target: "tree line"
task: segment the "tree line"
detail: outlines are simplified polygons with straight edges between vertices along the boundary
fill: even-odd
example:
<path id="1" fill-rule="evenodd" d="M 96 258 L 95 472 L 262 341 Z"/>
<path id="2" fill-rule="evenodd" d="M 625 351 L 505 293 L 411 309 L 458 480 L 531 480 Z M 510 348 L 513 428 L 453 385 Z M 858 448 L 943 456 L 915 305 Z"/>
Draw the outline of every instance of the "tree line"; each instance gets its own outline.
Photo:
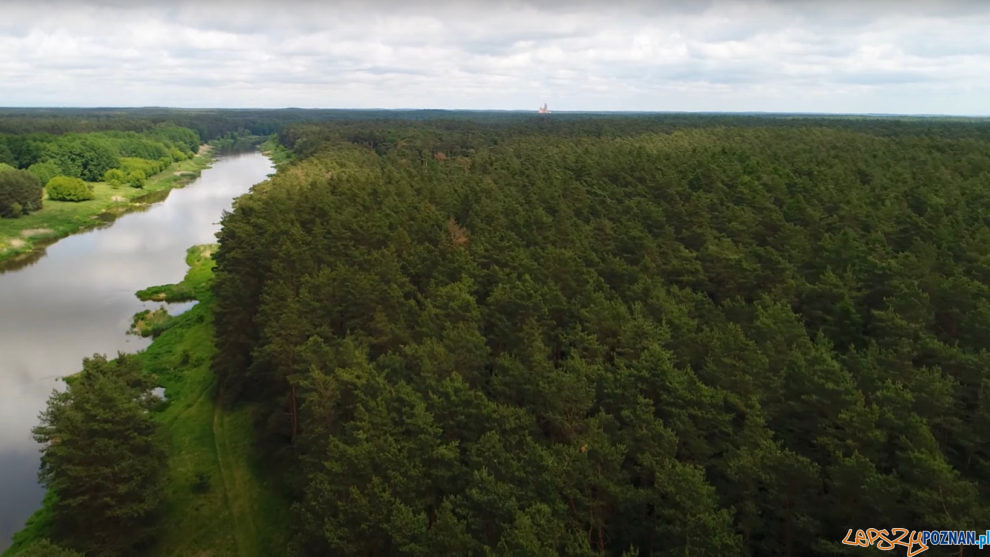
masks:
<path id="1" fill-rule="evenodd" d="M 147 177 L 163 170 L 176 161 L 186 160 L 199 150 L 200 136 L 191 129 L 172 126 L 158 126 L 142 132 L 116 130 L 110 131 L 56 135 L 44 133 L 32 133 L 12 135 L 0 135 L 0 217 L 15 217 L 40 209 L 45 192 L 51 200 L 66 201 L 82 201 L 94 198 L 92 183 L 102 181 L 114 186 L 143 187 Z"/>

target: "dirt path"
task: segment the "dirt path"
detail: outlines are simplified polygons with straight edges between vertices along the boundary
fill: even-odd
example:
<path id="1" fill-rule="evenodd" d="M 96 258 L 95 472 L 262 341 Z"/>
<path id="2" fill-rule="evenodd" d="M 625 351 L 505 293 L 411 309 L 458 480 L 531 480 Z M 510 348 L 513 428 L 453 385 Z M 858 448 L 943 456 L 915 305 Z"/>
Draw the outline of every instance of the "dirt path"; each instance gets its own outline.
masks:
<path id="1" fill-rule="evenodd" d="M 220 471 L 226 504 L 233 522 L 233 533 L 237 546 L 237 555 L 244 557 L 259 555 L 259 545 L 257 541 L 257 530 L 254 523 L 251 503 L 243 487 L 243 483 L 240 478 L 245 472 L 232 469 L 230 465 L 232 451 L 226 432 L 223 413 L 218 402 L 214 402 L 213 433 L 218 467 Z M 222 390 L 218 393 L 217 400 L 222 400 Z"/>
<path id="2" fill-rule="evenodd" d="M 51 234 L 54 233 L 54 230 L 47 228 L 37 228 L 33 229 L 25 229 L 20 232 L 21 236 L 26 237 L 31 237 Z"/>

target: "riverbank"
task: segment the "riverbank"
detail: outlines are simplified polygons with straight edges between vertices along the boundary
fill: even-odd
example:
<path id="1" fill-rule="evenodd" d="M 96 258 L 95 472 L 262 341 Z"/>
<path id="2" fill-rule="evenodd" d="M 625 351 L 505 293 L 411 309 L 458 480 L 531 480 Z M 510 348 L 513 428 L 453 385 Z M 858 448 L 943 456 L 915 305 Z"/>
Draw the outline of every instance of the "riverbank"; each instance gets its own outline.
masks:
<path id="1" fill-rule="evenodd" d="M 277 170 L 285 166 L 294 159 L 292 152 L 279 142 L 276 136 L 272 135 L 265 141 L 258 145 L 258 149 L 267 157 L 272 161 Z"/>
<path id="2" fill-rule="evenodd" d="M 147 372 L 153 375 L 164 390 L 166 401 L 156 416 L 161 424 L 162 443 L 168 454 L 169 468 L 166 492 L 155 543 L 143 553 L 150 556 L 182 555 L 243 556 L 277 554 L 286 544 L 288 505 L 274 486 L 265 483 L 259 469 L 261 457 L 252 445 L 253 409 L 246 404 L 229 409 L 215 403 L 217 380 L 209 365 L 215 352 L 212 317 L 213 299 L 211 289 L 214 245 L 190 247 L 186 260 L 190 270 L 179 284 L 154 287 L 153 292 L 192 294 L 198 303 L 186 312 L 170 318 L 152 344 L 138 356 Z M 13 544 L 3 556 L 14 556 L 51 533 L 50 512 L 46 506 L 32 516 L 25 528 L 14 536 Z"/>
<path id="3" fill-rule="evenodd" d="M 104 182 L 94 183 L 94 199 L 81 202 L 52 201 L 46 198 L 42 210 L 20 217 L 0 219 L 0 271 L 31 262 L 44 253 L 45 247 L 64 237 L 112 222 L 123 214 L 145 208 L 150 204 L 163 199 L 171 189 L 184 186 L 199 177 L 202 170 L 209 167 L 214 160 L 212 147 L 203 144 L 195 156 L 184 161 L 175 162 L 163 171 L 148 178 L 146 185 L 142 189 L 125 186 L 111 186 Z"/>

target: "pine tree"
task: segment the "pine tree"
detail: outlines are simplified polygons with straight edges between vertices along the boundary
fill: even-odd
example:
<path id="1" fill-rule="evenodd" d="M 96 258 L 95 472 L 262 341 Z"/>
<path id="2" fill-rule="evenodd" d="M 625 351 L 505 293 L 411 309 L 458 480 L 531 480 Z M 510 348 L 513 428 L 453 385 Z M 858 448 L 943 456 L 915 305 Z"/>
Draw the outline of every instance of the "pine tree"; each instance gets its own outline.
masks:
<path id="1" fill-rule="evenodd" d="M 36 440 L 44 445 L 39 479 L 55 495 L 54 512 L 56 537 L 80 551 L 102 555 L 126 555 L 149 534 L 150 521 L 159 504 L 165 461 L 156 437 L 156 424 L 148 411 L 156 399 L 149 394 L 152 384 L 142 372 L 135 357 L 122 355 L 114 362 L 98 355 L 83 361 L 83 372 L 70 380 L 66 391 L 53 393 L 34 433 Z"/>

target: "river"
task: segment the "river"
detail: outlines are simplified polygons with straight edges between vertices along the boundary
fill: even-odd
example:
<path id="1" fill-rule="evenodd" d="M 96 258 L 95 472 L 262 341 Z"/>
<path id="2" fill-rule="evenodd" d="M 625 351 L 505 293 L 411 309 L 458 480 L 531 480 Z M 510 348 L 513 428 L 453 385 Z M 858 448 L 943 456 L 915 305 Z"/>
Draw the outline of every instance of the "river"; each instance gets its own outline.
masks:
<path id="1" fill-rule="evenodd" d="M 134 296 L 135 291 L 151 285 L 179 282 L 186 272 L 185 251 L 192 245 L 214 242 L 222 212 L 230 208 L 232 200 L 274 171 L 270 161 L 258 152 L 222 157 L 185 188 L 173 190 L 167 198 L 144 211 L 124 215 L 110 226 L 68 237 L 48 247 L 46 254 L 30 266 L 0 274 L 0 466 L 0 552 L 9 546 L 11 535 L 22 527 L 27 517 L 39 507 L 44 493 L 36 481 L 40 452 L 30 433 L 52 390 L 60 386 L 59 378 L 79 371 L 82 358 L 98 353 L 114 356 L 118 351 L 135 352 L 147 347 L 149 340 L 126 334 L 134 312 L 159 307 L 159 303 L 141 302 Z"/>

